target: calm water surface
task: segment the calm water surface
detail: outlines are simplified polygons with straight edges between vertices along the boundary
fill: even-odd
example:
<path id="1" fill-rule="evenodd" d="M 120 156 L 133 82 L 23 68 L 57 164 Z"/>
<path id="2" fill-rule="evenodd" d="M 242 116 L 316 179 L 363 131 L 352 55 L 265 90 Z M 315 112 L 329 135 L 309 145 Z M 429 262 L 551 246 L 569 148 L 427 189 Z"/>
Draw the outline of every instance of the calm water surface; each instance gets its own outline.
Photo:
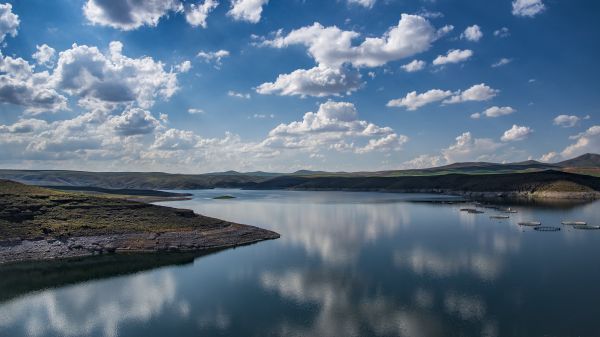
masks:
<path id="1" fill-rule="evenodd" d="M 496 212 L 488 209 L 485 214 L 467 214 L 458 210 L 465 204 L 442 204 L 413 201 L 433 196 L 377 193 L 212 190 L 194 192 L 194 200 L 164 203 L 169 206 L 191 208 L 198 213 L 275 230 L 281 234 L 281 239 L 219 252 L 180 263 L 153 268 L 146 266 L 135 272 L 120 269 L 111 274 L 112 263 L 92 277 L 86 272 L 48 265 L 49 272 L 23 278 L 21 293 L 0 298 L 0 336 L 279 336 L 600 336 L 600 231 L 587 231 L 563 228 L 561 232 L 539 232 L 516 225 L 521 220 L 540 220 L 546 225 L 559 226 L 562 219 L 585 220 L 592 224 L 600 224 L 600 202 L 574 206 L 514 206 L 519 212 L 506 221 L 488 218 Z M 212 200 L 213 195 L 234 194 L 235 200 Z M 10 270 L 0 277 L 14 276 Z M 45 289 L 40 284 L 55 285 Z M 124 262 L 134 270 L 133 263 Z"/>

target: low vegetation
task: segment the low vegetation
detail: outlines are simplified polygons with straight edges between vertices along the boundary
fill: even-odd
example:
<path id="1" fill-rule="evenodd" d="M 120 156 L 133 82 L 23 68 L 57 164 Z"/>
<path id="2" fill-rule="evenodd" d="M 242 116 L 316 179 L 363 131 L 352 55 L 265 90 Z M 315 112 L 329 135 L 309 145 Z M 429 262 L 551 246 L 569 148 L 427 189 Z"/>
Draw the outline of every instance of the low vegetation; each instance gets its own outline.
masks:
<path id="1" fill-rule="evenodd" d="M 140 232 L 206 230 L 218 229 L 228 224 L 224 221 L 194 214 L 191 210 L 178 209 L 119 199 L 112 197 L 95 196 L 78 193 L 57 191 L 8 181 L 0 181 L 0 239 L 12 238 L 31 239 L 47 236 L 60 237 L 97 235 L 121 233 Z"/>

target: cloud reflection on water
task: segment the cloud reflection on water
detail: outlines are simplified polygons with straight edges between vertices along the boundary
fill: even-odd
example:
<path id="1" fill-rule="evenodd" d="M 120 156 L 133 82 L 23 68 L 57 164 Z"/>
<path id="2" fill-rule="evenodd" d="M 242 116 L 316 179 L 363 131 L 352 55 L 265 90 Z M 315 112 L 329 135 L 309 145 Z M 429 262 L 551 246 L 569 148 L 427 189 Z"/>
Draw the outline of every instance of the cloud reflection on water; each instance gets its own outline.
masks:
<path id="1" fill-rule="evenodd" d="M 143 322 L 160 315 L 166 307 L 180 308 L 181 312 L 185 315 L 185 302 L 176 302 L 176 284 L 174 276 L 169 271 L 161 271 L 157 273 L 144 273 L 124 278 L 118 278 L 105 281 L 85 283 L 56 290 L 47 290 L 12 300 L 0 306 L 0 329 L 20 323 L 28 336 L 56 335 L 67 336 L 79 336 L 97 334 L 108 337 L 115 337 L 119 335 L 119 328 L 122 323 L 134 321 Z"/>

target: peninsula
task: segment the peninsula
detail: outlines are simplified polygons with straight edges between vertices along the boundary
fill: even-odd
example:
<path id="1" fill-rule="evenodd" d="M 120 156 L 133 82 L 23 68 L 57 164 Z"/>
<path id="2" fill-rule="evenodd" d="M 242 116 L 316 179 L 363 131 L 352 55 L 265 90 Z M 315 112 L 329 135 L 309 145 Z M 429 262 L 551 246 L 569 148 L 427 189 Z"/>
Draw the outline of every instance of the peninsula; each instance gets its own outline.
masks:
<path id="1" fill-rule="evenodd" d="M 193 252 L 207 251 L 244 245 L 280 237 L 277 233 L 259 228 L 225 221 L 196 214 L 190 210 L 171 208 L 118 198 L 113 196 L 94 195 L 53 190 L 0 179 L 0 264 L 14 262 L 32 260 L 44 260 L 95 255 L 110 253 Z"/>

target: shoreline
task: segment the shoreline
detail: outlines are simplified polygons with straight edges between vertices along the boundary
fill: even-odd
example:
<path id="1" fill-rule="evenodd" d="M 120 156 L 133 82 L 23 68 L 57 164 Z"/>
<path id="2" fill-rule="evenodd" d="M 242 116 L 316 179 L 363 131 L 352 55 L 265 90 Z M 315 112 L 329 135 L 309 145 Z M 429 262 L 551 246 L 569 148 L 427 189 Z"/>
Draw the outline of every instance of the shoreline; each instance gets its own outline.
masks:
<path id="1" fill-rule="evenodd" d="M 248 188 L 243 190 L 266 190 L 311 191 L 320 192 L 318 191 L 345 192 L 372 192 L 418 194 L 437 194 L 442 195 L 466 197 L 474 199 L 497 199 L 521 201 L 526 200 L 589 200 L 591 201 L 600 199 L 600 192 L 592 191 L 585 192 L 549 191 L 468 191 L 440 189 L 397 189 L 375 188 L 311 188 L 293 187 L 291 188 L 266 188 L 260 189 Z"/>
<path id="2" fill-rule="evenodd" d="M 65 238 L 50 237 L 31 239 L 16 238 L 0 240 L 0 265 L 30 261 L 42 261 L 110 254 L 146 253 L 150 254 L 170 252 L 202 252 L 236 247 L 279 238 L 279 233 L 252 226 L 233 223 L 228 223 L 224 228 L 205 231 L 197 230 L 155 232 L 139 232 L 85 236 L 76 236 Z"/>

